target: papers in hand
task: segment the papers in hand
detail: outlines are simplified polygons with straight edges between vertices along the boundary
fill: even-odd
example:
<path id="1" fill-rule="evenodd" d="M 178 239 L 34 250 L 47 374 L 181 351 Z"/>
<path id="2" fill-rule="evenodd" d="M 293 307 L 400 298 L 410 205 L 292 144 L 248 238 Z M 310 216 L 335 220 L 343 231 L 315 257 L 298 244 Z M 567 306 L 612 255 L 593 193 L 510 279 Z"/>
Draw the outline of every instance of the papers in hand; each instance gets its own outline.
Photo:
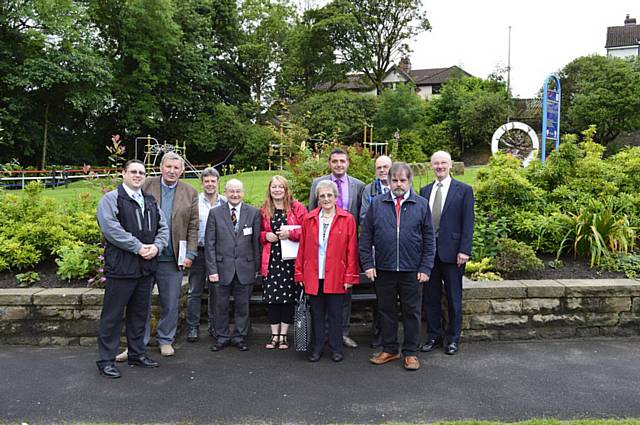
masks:
<path id="1" fill-rule="evenodd" d="M 185 240 L 180 240 L 179 243 L 178 264 L 180 266 L 184 266 L 184 261 L 186 257 L 187 251 L 187 241 Z"/>
<path id="2" fill-rule="evenodd" d="M 280 241 L 281 249 L 282 256 L 283 260 L 287 260 L 296 259 L 297 255 L 299 243 L 287 239 Z M 302 226 L 298 225 L 284 225 L 280 227 L 280 230 L 285 230 L 290 231 L 298 229 Z"/>

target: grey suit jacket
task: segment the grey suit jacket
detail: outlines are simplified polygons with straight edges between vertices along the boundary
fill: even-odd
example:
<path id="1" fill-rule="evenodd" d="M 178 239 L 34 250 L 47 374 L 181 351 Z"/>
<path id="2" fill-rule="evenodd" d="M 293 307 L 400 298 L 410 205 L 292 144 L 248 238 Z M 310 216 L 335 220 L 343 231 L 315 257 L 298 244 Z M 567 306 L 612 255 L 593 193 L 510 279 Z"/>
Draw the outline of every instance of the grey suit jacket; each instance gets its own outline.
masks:
<path id="1" fill-rule="evenodd" d="M 365 184 L 357 178 L 347 175 L 347 178 L 349 186 L 349 202 L 348 211 L 354 216 L 357 226 L 359 223 L 360 215 L 359 213 L 362 200 L 362 196 Z M 313 180 L 309 199 L 309 211 L 318 207 L 316 196 L 316 187 L 318 183 L 323 180 L 330 180 L 330 175 L 324 175 Z"/>
<path id="2" fill-rule="evenodd" d="M 260 232 L 260 214 L 258 209 L 243 202 L 241 208 L 236 232 L 232 224 L 229 209 L 226 204 L 210 209 L 205 230 L 205 255 L 207 275 L 218 274 L 220 278 L 219 285 L 230 285 L 236 273 L 241 284 L 253 284 L 260 269 L 261 263 L 261 249 L 259 240 Z"/>

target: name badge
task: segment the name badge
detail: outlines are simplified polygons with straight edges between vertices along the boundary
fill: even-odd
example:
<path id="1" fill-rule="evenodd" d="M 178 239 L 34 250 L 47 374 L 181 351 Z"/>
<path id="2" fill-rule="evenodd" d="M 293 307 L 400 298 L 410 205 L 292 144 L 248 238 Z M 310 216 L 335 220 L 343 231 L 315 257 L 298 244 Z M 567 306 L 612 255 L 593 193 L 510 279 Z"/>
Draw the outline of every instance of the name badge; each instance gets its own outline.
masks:
<path id="1" fill-rule="evenodd" d="M 253 229 L 250 227 L 247 227 L 243 228 L 243 235 L 245 236 L 252 235 L 253 233 Z"/>

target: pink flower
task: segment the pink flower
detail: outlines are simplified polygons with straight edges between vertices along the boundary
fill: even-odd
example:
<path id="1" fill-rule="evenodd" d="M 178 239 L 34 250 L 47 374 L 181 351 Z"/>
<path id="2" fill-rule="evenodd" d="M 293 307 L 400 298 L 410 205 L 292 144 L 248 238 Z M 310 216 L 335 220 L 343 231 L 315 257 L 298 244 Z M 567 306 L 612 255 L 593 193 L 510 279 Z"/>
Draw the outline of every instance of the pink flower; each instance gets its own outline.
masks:
<path id="1" fill-rule="evenodd" d="M 98 260 L 102 261 L 104 260 L 104 256 L 103 255 L 99 255 L 98 258 Z"/>
<path id="2" fill-rule="evenodd" d="M 95 278 L 91 278 L 86 281 L 90 284 L 91 284 L 95 282 Z"/>
<path id="3" fill-rule="evenodd" d="M 106 276 L 105 278 L 104 276 L 100 278 L 100 282 L 102 283 L 106 281 Z"/>
<path id="4" fill-rule="evenodd" d="M 99 268 L 98 271 L 100 273 L 104 273 L 104 269 L 103 268 Z"/>

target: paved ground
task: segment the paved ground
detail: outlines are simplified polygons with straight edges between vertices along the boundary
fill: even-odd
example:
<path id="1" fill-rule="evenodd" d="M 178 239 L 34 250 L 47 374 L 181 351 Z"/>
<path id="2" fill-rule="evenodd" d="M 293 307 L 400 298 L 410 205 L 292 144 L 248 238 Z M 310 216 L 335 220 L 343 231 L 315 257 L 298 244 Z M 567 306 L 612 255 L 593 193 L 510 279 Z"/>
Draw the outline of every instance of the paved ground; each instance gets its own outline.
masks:
<path id="1" fill-rule="evenodd" d="M 538 417 L 573 418 L 640 417 L 640 339 L 611 339 L 518 343 L 464 343 L 459 355 L 450 357 L 438 352 L 421 355 L 424 367 L 416 372 L 405 372 L 399 362 L 376 367 L 367 363 L 372 350 L 365 347 L 347 351 L 344 363 L 333 364 L 326 354 L 319 363 L 311 364 L 295 351 L 264 351 L 261 338 L 250 341 L 251 351 L 243 353 L 231 348 L 219 353 L 210 353 L 208 339 L 194 344 L 178 343 L 176 358 L 164 359 L 151 350 L 162 363 L 161 368 L 150 370 L 122 366 L 122 379 L 110 380 L 99 377 L 94 362 L 96 349 L 84 347 L 35 348 L 0 346 L 0 421 L 39 423 L 65 422 L 190 423 L 339 423 L 424 422 L 459 419 L 486 419 L 519 420 Z M 366 338 L 356 338 L 364 344 Z"/>

